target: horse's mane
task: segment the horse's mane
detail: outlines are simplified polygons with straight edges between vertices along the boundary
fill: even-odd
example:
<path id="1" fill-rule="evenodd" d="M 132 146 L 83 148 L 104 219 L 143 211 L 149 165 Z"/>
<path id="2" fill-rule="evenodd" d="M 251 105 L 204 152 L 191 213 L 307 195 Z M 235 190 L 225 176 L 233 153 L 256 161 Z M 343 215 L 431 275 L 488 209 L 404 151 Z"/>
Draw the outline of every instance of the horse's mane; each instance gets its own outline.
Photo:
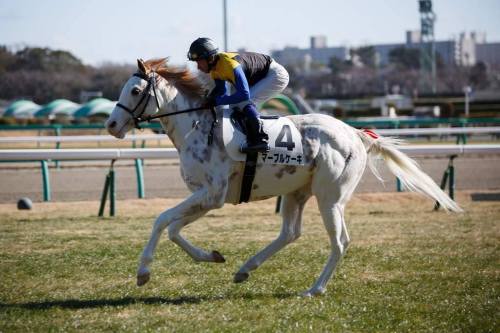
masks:
<path id="1" fill-rule="evenodd" d="M 168 58 L 161 58 L 157 59 L 151 59 L 144 62 L 147 69 L 153 70 L 161 76 L 170 82 L 179 90 L 183 93 L 195 97 L 203 97 L 205 94 L 206 87 L 198 76 L 185 67 L 170 66 L 167 64 Z"/>

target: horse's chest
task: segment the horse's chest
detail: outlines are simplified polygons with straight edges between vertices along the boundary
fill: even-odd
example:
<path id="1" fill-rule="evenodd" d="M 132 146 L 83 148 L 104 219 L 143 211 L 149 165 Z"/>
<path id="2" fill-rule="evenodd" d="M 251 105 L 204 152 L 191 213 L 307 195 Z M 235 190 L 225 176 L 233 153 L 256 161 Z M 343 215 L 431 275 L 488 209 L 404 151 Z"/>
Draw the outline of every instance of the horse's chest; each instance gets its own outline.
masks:
<path id="1" fill-rule="evenodd" d="M 223 178 L 223 173 L 225 169 L 224 164 L 220 158 L 219 154 L 213 146 L 203 145 L 198 146 L 194 145 L 188 147 L 180 153 L 180 158 L 182 173 L 184 180 L 188 186 L 191 184 L 197 187 L 202 184 L 211 183 L 209 179 Z"/>

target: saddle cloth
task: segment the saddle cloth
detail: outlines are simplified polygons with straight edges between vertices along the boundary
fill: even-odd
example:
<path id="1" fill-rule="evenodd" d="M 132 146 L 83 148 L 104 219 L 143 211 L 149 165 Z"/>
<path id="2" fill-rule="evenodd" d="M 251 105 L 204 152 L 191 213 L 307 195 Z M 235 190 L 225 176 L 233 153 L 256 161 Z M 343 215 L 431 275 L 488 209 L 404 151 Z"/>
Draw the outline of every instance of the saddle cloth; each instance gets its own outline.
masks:
<path id="1" fill-rule="evenodd" d="M 274 117 L 271 119 L 262 118 L 264 131 L 269 137 L 270 152 L 266 153 L 259 153 L 258 161 L 264 164 L 297 165 L 304 165 L 304 159 L 301 135 L 291 120 L 285 117 Z M 233 115 L 232 117 L 233 112 L 240 112 L 230 109 L 224 109 L 223 118 L 223 139 L 226 150 L 231 159 L 235 161 L 246 161 L 246 154 L 241 153 L 240 148 L 246 144 L 246 136 Z"/>

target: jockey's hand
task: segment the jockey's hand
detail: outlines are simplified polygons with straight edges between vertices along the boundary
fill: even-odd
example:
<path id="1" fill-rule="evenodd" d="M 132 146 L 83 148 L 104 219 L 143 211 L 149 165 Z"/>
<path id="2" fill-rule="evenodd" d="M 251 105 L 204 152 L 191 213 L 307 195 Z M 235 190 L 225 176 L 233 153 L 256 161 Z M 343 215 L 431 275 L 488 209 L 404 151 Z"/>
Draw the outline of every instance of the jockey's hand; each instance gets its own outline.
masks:
<path id="1" fill-rule="evenodd" d="M 205 107 L 211 109 L 217 106 L 215 97 L 212 96 L 207 96 L 203 105 Z"/>
<path id="2" fill-rule="evenodd" d="M 220 93 L 217 88 L 215 88 L 206 95 L 206 98 L 216 98 L 216 96 L 220 95 Z"/>

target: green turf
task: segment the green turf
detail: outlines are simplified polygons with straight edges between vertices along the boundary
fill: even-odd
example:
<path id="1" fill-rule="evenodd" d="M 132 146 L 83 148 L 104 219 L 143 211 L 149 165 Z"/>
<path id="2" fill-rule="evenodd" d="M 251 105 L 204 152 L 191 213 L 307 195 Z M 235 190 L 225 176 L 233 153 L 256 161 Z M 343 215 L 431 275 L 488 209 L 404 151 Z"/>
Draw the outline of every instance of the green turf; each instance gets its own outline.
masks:
<path id="1" fill-rule="evenodd" d="M 103 331 L 253 332 L 313 331 L 318 332 L 499 332 L 500 299 L 500 204 L 463 202 L 467 213 L 457 215 L 431 211 L 432 203 L 416 200 L 391 201 L 392 195 L 386 201 L 356 200 L 347 208 L 347 218 L 352 242 L 324 296 L 303 299 L 297 295 L 310 287 L 319 274 L 329 253 L 329 244 L 315 205 L 307 205 L 302 237 L 253 272 L 245 284 L 232 284 L 233 274 L 246 259 L 273 239 L 279 231 L 280 221 L 272 212 L 274 201 L 236 206 L 229 206 L 208 215 L 182 233 L 200 247 L 219 250 L 226 258 L 226 264 L 195 263 L 166 237 L 161 240 L 152 265 L 152 280 L 141 288 L 135 287 L 135 272 L 139 255 L 148 238 L 154 215 L 146 213 L 137 217 L 121 216 L 102 220 L 88 214 L 71 217 L 63 215 L 53 217 L 7 213 L 0 214 L 0 332 Z"/>

